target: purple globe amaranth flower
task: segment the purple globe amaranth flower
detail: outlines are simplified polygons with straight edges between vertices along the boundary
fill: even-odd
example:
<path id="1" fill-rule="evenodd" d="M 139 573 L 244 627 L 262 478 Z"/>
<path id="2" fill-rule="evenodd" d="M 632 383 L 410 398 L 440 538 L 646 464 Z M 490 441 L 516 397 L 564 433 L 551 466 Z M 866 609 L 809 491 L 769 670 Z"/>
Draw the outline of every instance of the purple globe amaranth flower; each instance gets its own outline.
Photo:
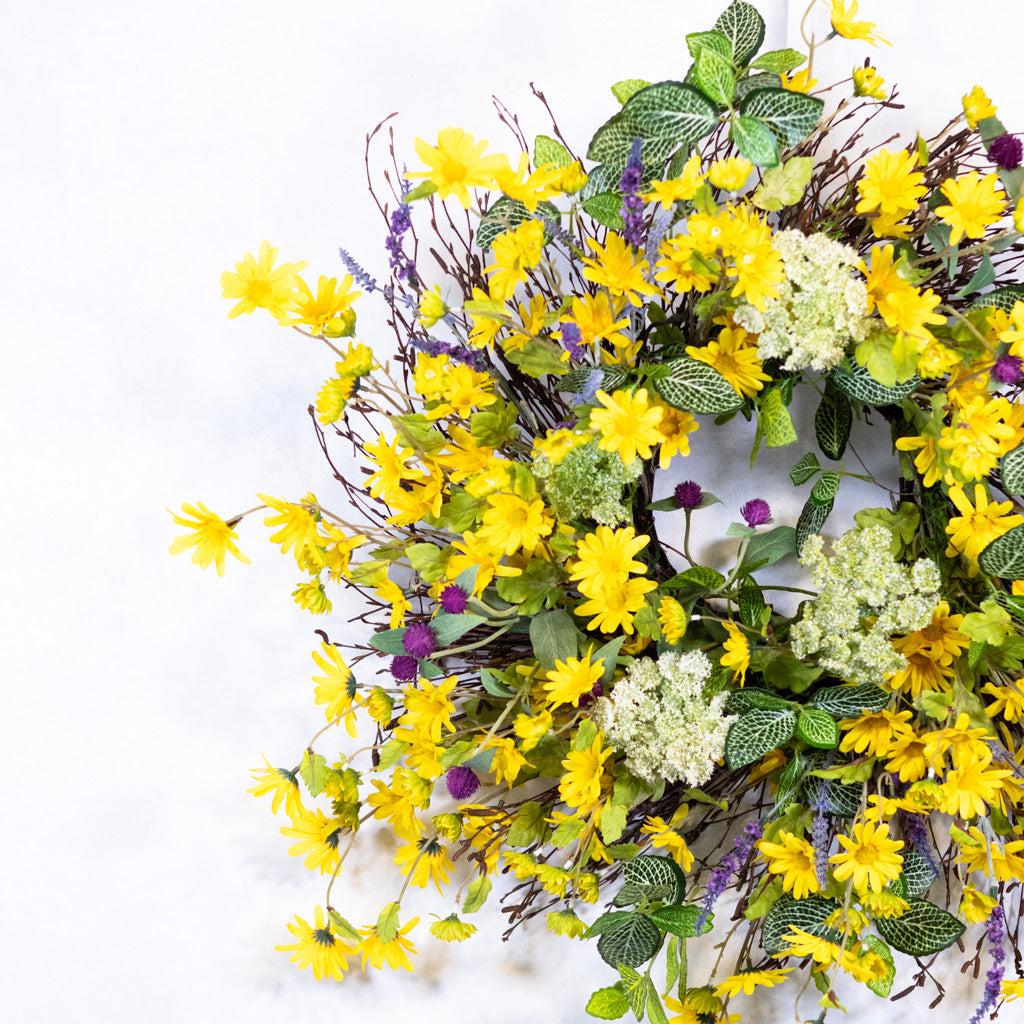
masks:
<path id="1" fill-rule="evenodd" d="M 417 678 L 418 670 L 418 663 L 416 658 L 406 655 L 400 655 L 392 658 L 390 669 L 391 674 L 396 681 L 402 682 L 413 681 Z"/>
<path id="2" fill-rule="evenodd" d="M 1004 134 L 993 139 L 989 145 L 988 154 L 993 163 L 1001 169 L 1015 169 L 1019 167 L 1024 159 L 1024 145 L 1019 137 L 1008 134 Z"/>
<path id="3" fill-rule="evenodd" d="M 678 508 L 690 510 L 699 507 L 703 498 L 703 491 L 699 484 L 691 480 L 676 485 L 674 492 L 674 499 Z"/>
<path id="4" fill-rule="evenodd" d="M 993 376 L 1002 384 L 1017 384 L 1024 376 L 1022 372 L 1022 362 L 1020 358 L 1009 354 L 1004 354 L 996 359 L 992 372 Z"/>
<path id="5" fill-rule="evenodd" d="M 761 498 L 756 498 L 748 501 L 741 507 L 740 512 L 747 524 L 750 528 L 766 525 L 772 521 L 771 511 L 767 502 Z"/>
<path id="6" fill-rule="evenodd" d="M 402 638 L 403 647 L 409 655 L 417 659 L 423 659 L 429 657 L 437 648 L 437 638 L 431 626 L 426 623 L 415 623 L 407 628 Z"/>
<path id="7" fill-rule="evenodd" d="M 468 604 L 468 596 L 461 586 L 450 584 L 441 592 L 439 603 L 444 612 L 452 614 L 461 614 L 466 611 Z"/>
<path id="8" fill-rule="evenodd" d="M 474 771 L 466 766 L 457 766 L 449 769 L 445 776 L 445 781 L 450 795 L 457 800 L 467 799 L 475 793 L 479 786 L 479 781 Z"/>
<path id="9" fill-rule="evenodd" d="M 590 693 L 585 693 L 577 700 L 577 708 L 584 708 L 590 705 L 596 698 L 600 698 L 604 693 L 604 688 L 600 680 L 594 684 Z"/>

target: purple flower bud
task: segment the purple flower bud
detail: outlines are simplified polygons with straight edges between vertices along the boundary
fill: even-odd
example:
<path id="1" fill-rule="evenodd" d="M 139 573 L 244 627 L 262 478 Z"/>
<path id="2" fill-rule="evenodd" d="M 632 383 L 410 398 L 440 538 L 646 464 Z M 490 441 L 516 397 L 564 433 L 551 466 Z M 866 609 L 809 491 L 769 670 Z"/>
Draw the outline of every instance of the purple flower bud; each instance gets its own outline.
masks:
<path id="1" fill-rule="evenodd" d="M 1024 157 L 1024 145 L 1020 139 L 1010 134 L 1004 134 L 993 139 L 989 145 L 988 154 L 993 163 L 1001 169 L 1015 169 L 1020 166 Z"/>
<path id="2" fill-rule="evenodd" d="M 578 360 L 582 359 L 584 355 L 584 351 L 581 345 L 582 339 L 582 334 L 580 329 L 576 323 L 571 321 L 563 321 L 560 325 L 561 338 L 563 346 L 569 353 L 572 358 Z"/>
<path id="3" fill-rule="evenodd" d="M 759 497 L 746 502 L 739 511 L 750 528 L 766 525 L 772 521 L 771 511 L 767 502 Z"/>
<path id="4" fill-rule="evenodd" d="M 407 628 L 402 638 L 403 647 L 409 655 L 420 660 L 429 657 L 437 648 L 437 641 L 436 636 L 431 626 L 426 623 L 415 623 Z"/>
<path id="5" fill-rule="evenodd" d="M 695 481 L 689 480 L 677 485 L 674 490 L 674 500 L 679 509 L 693 509 L 699 506 L 703 498 L 702 488 Z"/>
<path id="6" fill-rule="evenodd" d="M 446 773 L 445 780 L 450 795 L 457 800 L 467 799 L 475 793 L 479 786 L 479 781 L 474 771 L 466 766 L 457 766 L 452 768 Z"/>
<path id="7" fill-rule="evenodd" d="M 401 682 L 413 681 L 417 678 L 418 670 L 418 666 L 417 659 L 410 656 L 405 655 L 394 657 L 391 662 L 390 669 L 392 675 L 395 680 Z"/>
<path id="8" fill-rule="evenodd" d="M 1015 384 L 1021 381 L 1023 375 L 1021 358 L 1006 354 L 997 358 L 992 370 L 992 376 L 1002 384 Z"/>
<path id="9" fill-rule="evenodd" d="M 468 603 L 468 597 L 465 591 L 456 584 L 450 584 L 441 592 L 439 604 L 444 612 L 452 614 L 462 614 L 466 610 Z"/>

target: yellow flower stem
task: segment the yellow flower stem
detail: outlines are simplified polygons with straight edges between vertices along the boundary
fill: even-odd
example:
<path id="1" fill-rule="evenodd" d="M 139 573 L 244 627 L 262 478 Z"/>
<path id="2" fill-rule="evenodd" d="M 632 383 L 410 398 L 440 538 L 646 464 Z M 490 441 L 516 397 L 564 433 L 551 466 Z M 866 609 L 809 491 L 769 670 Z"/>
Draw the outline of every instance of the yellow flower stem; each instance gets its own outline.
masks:
<path id="1" fill-rule="evenodd" d="M 1016 235 L 1019 233 L 1011 229 L 1005 229 L 990 237 L 987 237 L 965 249 L 954 246 L 948 246 L 936 253 L 907 262 L 910 267 L 915 267 L 924 263 L 931 263 L 940 258 L 947 258 L 955 254 L 957 258 L 978 253 L 987 254 L 992 250 L 994 243 L 1012 235 Z M 951 307 L 939 306 L 939 310 L 946 311 Z"/>
<path id="2" fill-rule="evenodd" d="M 262 504 L 226 520 L 226 525 L 231 528 L 233 528 L 246 516 L 251 514 L 268 508 L 269 506 Z"/>
<path id="3" fill-rule="evenodd" d="M 536 669 L 534 669 L 519 688 L 514 696 L 506 705 L 483 739 L 478 744 L 472 756 L 474 756 L 483 750 L 509 715 L 513 709 L 517 707 L 523 697 L 533 685 Z M 487 642 L 495 636 L 499 635 L 511 628 L 511 625 L 489 638 Z"/>
<path id="4" fill-rule="evenodd" d="M 994 356 L 995 352 L 992 346 L 984 336 L 959 311 L 952 307 L 941 303 L 937 308 L 937 311 L 954 318 L 971 333 L 978 342 L 983 345 L 985 349 L 990 355 Z"/>
<path id="5" fill-rule="evenodd" d="M 307 332 L 298 327 L 293 325 L 293 329 L 305 337 L 315 340 L 321 340 L 336 354 L 340 357 L 344 357 L 344 353 L 334 345 L 323 335 L 314 335 L 311 331 Z"/>

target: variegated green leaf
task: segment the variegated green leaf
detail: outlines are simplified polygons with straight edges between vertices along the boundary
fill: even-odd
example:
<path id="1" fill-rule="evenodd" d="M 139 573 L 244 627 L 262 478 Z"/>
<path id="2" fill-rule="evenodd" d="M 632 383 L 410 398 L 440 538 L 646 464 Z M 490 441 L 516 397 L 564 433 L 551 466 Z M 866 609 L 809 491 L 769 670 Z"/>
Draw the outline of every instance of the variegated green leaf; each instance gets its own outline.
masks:
<path id="1" fill-rule="evenodd" d="M 623 867 L 623 884 L 613 901 L 614 906 L 632 905 L 644 900 L 649 901 L 658 900 L 666 903 L 677 904 L 682 901 L 685 891 L 685 875 L 671 857 L 641 855 L 625 863 Z"/>
<path id="2" fill-rule="evenodd" d="M 791 702 L 780 697 L 768 690 L 760 687 L 748 686 L 728 692 L 724 706 L 726 714 L 743 714 L 754 709 L 780 711 L 791 710 Z"/>
<path id="3" fill-rule="evenodd" d="M 1024 444 L 1017 447 L 1003 455 L 999 461 L 999 472 L 1003 490 L 1010 496 L 1015 496 L 1024 493 Z"/>
<path id="4" fill-rule="evenodd" d="M 808 706 L 826 711 L 835 717 L 854 717 L 866 713 L 872 713 L 880 711 L 888 705 L 891 694 L 872 683 L 853 686 L 834 686 L 821 688 L 808 700 Z"/>
<path id="5" fill-rule="evenodd" d="M 621 104 L 625 104 L 629 98 L 641 89 L 651 85 L 650 81 L 639 79 L 629 79 L 615 83 L 611 88 L 614 96 Z"/>
<path id="6" fill-rule="evenodd" d="M 725 577 L 720 573 L 712 568 L 704 566 L 695 566 L 676 575 L 673 579 L 674 584 L 684 586 L 698 586 L 713 589 L 725 582 Z"/>
<path id="7" fill-rule="evenodd" d="M 729 729 L 726 739 L 724 755 L 727 766 L 731 769 L 739 768 L 751 763 L 790 739 L 795 731 L 797 716 L 792 710 L 768 710 L 754 709 L 742 715 Z"/>
<path id="8" fill-rule="evenodd" d="M 741 0 L 734 0 L 719 17 L 714 26 L 714 30 L 726 37 L 731 43 L 733 60 L 737 67 L 747 66 L 760 48 L 764 40 L 765 22 L 755 7 Z"/>
<path id="9" fill-rule="evenodd" d="M 779 165 L 779 148 L 774 134 L 764 122 L 756 118 L 748 116 L 740 116 L 732 124 L 732 138 L 741 156 L 758 166 L 768 168 Z"/>
<path id="10" fill-rule="evenodd" d="M 796 753 L 792 757 L 779 779 L 776 791 L 775 806 L 777 810 L 782 811 L 796 798 L 800 785 L 806 773 L 808 764 L 806 758 L 801 753 Z"/>
<path id="11" fill-rule="evenodd" d="M 555 383 L 556 390 L 578 393 L 584 392 L 591 383 L 592 374 L 598 374 L 599 388 L 609 393 L 622 387 L 629 378 L 629 371 L 620 365 L 608 365 L 601 367 L 582 367 L 571 370 Z"/>
<path id="12" fill-rule="evenodd" d="M 1010 312 L 1018 301 L 1024 301 L 1024 286 L 1016 285 L 1007 285 L 995 289 L 981 296 L 972 302 L 969 308 L 973 309 L 984 308 L 995 308 Z"/>
<path id="13" fill-rule="evenodd" d="M 731 62 L 732 58 L 732 42 L 720 32 L 712 30 L 713 31 L 690 33 L 685 38 L 690 55 L 696 60 L 703 49 L 711 49 Z"/>
<path id="14" fill-rule="evenodd" d="M 798 67 L 806 61 L 806 56 L 798 51 L 788 48 L 766 52 L 752 62 L 751 67 L 778 73 L 787 73 Z"/>
<path id="15" fill-rule="evenodd" d="M 781 150 L 793 146 L 809 136 L 819 122 L 824 105 L 824 100 L 791 90 L 766 88 L 750 91 L 743 100 L 740 109 L 741 115 L 756 118 L 764 122 L 775 136 Z"/>
<path id="16" fill-rule="evenodd" d="M 647 984 L 647 995 L 646 1008 L 648 1019 L 651 1024 L 669 1024 L 669 1020 L 662 1005 L 654 980 L 647 976 L 646 980 Z"/>
<path id="17" fill-rule="evenodd" d="M 762 629 L 762 619 L 767 606 L 761 588 L 754 586 L 746 586 L 741 588 L 737 596 L 737 601 L 740 618 L 749 629 Z"/>
<path id="18" fill-rule="evenodd" d="M 940 952 L 955 943 L 964 933 L 966 926 L 950 913 L 920 897 L 909 897 L 910 909 L 898 918 L 875 918 L 875 927 L 883 938 L 895 949 L 912 956 L 921 957 Z"/>
<path id="19" fill-rule="evenodd" d="M 660 947 L 662 938 L 660 930 L 654 925 L 646 914 L 633 913 L 628 915 L 628 920 L 618 927 L 605 932 L 598 941 L 597 949 L 599 954 L 605 962 L 612 966 L 616 966 L 621 963 L 634 968 L 638 967 L 655 955 Z"/>
<path id="20" fill-rule="evenodd" d="M 620 987 L 610 986 L 595 991 L 591 996 L 585 1008 L 587 1013 L 591 1016 L 599 1019 L 612 1020 L 621 1018 L 630 1008 L 629 1001 Z"/>
<path id="21" fill-rule="evenodd" d="M 699 415 L 717 415 L 737 409 L 742 403 L 743 399 L 722 374 L 707 364 L 688 356 L 684 356 L 664 364 L 667 372 L 653 382 L 654 389 L 667 403 L 675 408 Z"/>
<path id="22" fill-rule="evenodd" d="M 721 106 L 727 106 L 731 103 L 735 87 L 735 77 L 730 60 L 709 48 L 702 48 L 696 58 L 694 81 L 701 92 Z"/>
<path id="23" fill-rule="evenodd" d="M 737 83 L 733 103 L 733 107 L 741 107 L 743 99 L 749 94 L 757 90 L 769 88 L 774 89 L 782 88 L 781 80 L 778 74 L 770 72 L 763 72 L 758 74 L 739 79 Z"/>
<path id="24" fill-rule="evenodd" d="M 921 382 L 921 378 L 916 374 L 905 382 L 898 383 L 891 387 L 887 387 L 874 380 L 866 368 L 851 358 L 833 368 L 829 375 L 829 380 L 842 392 L 852 398 L 865 404 L 876 406 L 899 404 L 915 390 Z"/>
<path id="25" fill-rule="evenodd" d="M 599 128 L 591 140 L 587 152 L 588 159 L 615 167 L 624 167 L 631 151 L 633 140 L 645 136 L 637 123 L 624 110 L 615 115 Z M 645 90 L 641 90 L 637 95 L 641 95 Z"/>
<path id="26" fill-rule="evenodd" d="M 664 81 L 647 87 L 634 94 L 623 107 L 622 115 L 639 128 L 638 136 L 646 140 L 658 138 L 671 140 L 676 145 L 691 145 L 708 135 L 718 125 L 718 112 L 712 103 L 695 88 L 676 81 Z"/>
<path id="27" fill-rule="evenodd" d="M 614 230 L 621 230 L 624 226 L 624 221 L 621 214 L 622 198 L 617 192 L 602 192 L 584 201 L 582 205 L 585 212 L 599 223 Z"/>
<path id="28" fill-rule="evenodd" d="M 682 906 L 668 905 L 655 910 L 650 915 L 652 921 L 663 931 L 685 939 L 709 932 L 712 928 L 712 920 L 705 920 L 702 928 L 698 933 L 697 924 L 702 915 L 702 909 L 695 905 Z M 707 913 L 706 918 L 713 917 Z"/>
<path id="29" fill-rule="evenodd" d="M 819 533 L 831 512 L 833 506 L 831 502 L 825 505 L 819 505 L 808 499 L 801 512 L 796 528 L 796 550 L 799 555 L 804 543 L 811 535 Z"/>
<path id="30" fill-rule="evenodd" d="M 794 465 L 789 474 L 794 486 L 799 486 L 805 483 L 813 477 L 820 469 L 820 465 L 815 455 L 810 452 L 806 454 Z"/>
<path id="31" fill-rule="evenodd" d="M 838 901 L 811 895 L 797 901 L 789 894 L 785 894 L 775 902 L 765 918 L 762 946 L 770 956 L 777 957 L 784 954 L 790 947 L 782 938 L 793 929 L 799 929 L 838 945 L 842 940 L 842 933 L 825 925 L 826 919 L 842 906 Z"/>
<path id="32" fill-rule="evenodd" d="M 937 878 L 937 874 L 929 861 L 914 847 L 903 850 L 903 869 L 902 874 L 909 896 L 923 896 Z"/>
<path id="33" fill-rule="evenodd" d="M 982 571 L 987 575 L 1009 580 L 1024 578 L 1024 523 L 1012 528 L 985 547 L 978 556 L 978 563 Z"/>
<path id="34" fill-rule="evenodd" d="M 485 250 L 491 247 L 495 239 L 506 231 L 513 230 L 526 221 L 533 219 L 543 220 L 548 219 L 559 221 L 561 214 L 557 207 L 547 202 L 541 202 L 534 213 L 530 212 L 523 203 L 503 195 L 488 210 L 482 217 L 476 231 L 475 242 L 480 248 Z"/>
<path id="35" fill-rule="evenodd" d="M 811 491 L 810 500 L 815 504 L 820 506 L 831 505 L 839 489 L 841 477 L 839 472 L 832 470 L 824 470 Z"/>
<path id="36" fill-rule="evenodd" d="M 830 380 L 826 380 L 826 389 L 815 415 L 815 434 L 820 450 L 829 458 L 837 461 L 842 458 L 849 438 L 852 425 L 852 410 L 848 397 L 836 389 Z"/>
<path id="37" fill-rule="evenodd" d="M 886 999 L 890 993 L 895 976 L 895 967 L 893 955 L 888 945 L 881 939 L 875 936 L 869 935 L 865 940 L 870 950 L 882 959 L 888 969 L 884 976 L 867 982 L 868 988 L 877 995 Z"/>
<path id="38" fill-rule="evenodd" d="M 557 140 L 546 135 L 538 135 L 535 140 L 534 151 L 534 164 L 537 169 L 552 164 L 558 167 L 568 167 L 572 162 L 572 156 L 565 146 Z"/>
<path id="39" fill-rule="evenodd" d="M 768 448 L 777 448 L 796 442 L 798 437 L 795 429 L 781 389 L 772 387 L 763 393 L 759 403 L 759 420 Z"/>
<path id="40" fill-rule="evenodd" d="M 804 708 L 800 713 L 797 723 L 796 730 L 798 737 L 813 746 L 823 749 L 832 749 L 839 745 L 840 737 L 840 732 L 835 720 L 831 715 L 824 711 L 812 708 Z"/>
<path id="41" fill-rule="evenodd" d="M 623 990 L 638 1022 L 642 1020 L 645 1012 L 647 989 L 647 979 L 645 975 L 641 975 L 628 965 L 624 963 L 616 965 L 622 980 Z"/>

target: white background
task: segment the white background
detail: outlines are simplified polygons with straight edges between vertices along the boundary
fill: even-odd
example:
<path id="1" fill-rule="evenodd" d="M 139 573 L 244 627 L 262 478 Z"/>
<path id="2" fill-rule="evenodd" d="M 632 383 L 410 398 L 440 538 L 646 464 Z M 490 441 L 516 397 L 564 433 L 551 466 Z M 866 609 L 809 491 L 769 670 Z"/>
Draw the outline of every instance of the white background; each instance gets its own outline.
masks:
<path id="1" fill-rule="evenodd" d="M 267 237 L 286 260 L 309 260 L 308 279 L 342 272 L 335 250 L 344 245 L 380 277 L 386 270 L 383 223 L 364 192 L 364 134 L 392 110 L 400 156 L 416 167 L 411 141 L 452 123 L 511 153 L 515 146 L 489 105 L 492 92 L 519 115 L 528 137 L 550 128 L 527 83 L 543 89 L 576 149 L 616 107 L 607 86 L 621 78 L 680 78 L 688 64 L 683 36 L 712 26 L 720 3 L 495 2 L 395 3 L 369 14 L 368 5 L 177 0 L 174 4 L 36 2 L 7 6 L 0 45 L 3 329 L 4 698 L 0 743 L 7 781 L 0 909 L 1 1007 L 8 1020 L 312 1022 L 391 1015 L 440 1021 L 455 1000 L 481 1022 L 579 1021 L 588 991 L 613 980 L 591 946 L 543 936 L 498 944 L 499 921 L 482 915 L 485 934 L 451 952 L 417 929 L 420 972 L 319 984 L 274 950 L 294 912 L 307 917 L 322 899 L 321 881 L 289 856 L 267 806 L 244 793 L 263 750 L 275 764 L 291 764 L 322 717 L 312 703 L 313 622 L 288 596 L 298 578 L 257 521 L 245 523 L 242 544 L 254 565 L 231 564 L 223 581 L 166 552 L 177 529 L 163 509 L 199 499 L 227 517 L 254 505 L 257 490 L 293 499 L 312 489 L 329 505 L 332 489 L 304 411 L 332 367 L 324 352 L 261 315 L 228 322 L 218 275 Z M 863 2 L 862 13 L 896 44 L 891 50 L 835 39 L 817 59 L 823 84 L 871 56 L 913 109 L 890 119 L 901 131 L 936 131 L 974 83 L 985 85 L 1011 129 L 1024 124 L 1011 1 Z M 686 468 L 735 507 L 764 488 L 744 470 L 744 456 L 721 478 L 720 452 Z M 347 867 L 338 904 L 356 923 L 368 923 L 394 891 Z M 770 23 L 766 48 L 801 44 L 781 1 L 760 4 Z M 790 995 L 778 1006 L 741 999 L 745 1022 L 790 1019 Z M 388 345 L 373 298 L 359 304 L 362 341 Z M 869 996 L 855 997 L 861 1021 L 881 1020 L 891 1008 Z M 778 519 L 793 522 L 799 501 L 779 490 Z M 943 1004 L 936 1017 L 957 1020 L 981 986 L 961 1002 Z M 962 990 L 953 955 L 948 987 Z"/>

